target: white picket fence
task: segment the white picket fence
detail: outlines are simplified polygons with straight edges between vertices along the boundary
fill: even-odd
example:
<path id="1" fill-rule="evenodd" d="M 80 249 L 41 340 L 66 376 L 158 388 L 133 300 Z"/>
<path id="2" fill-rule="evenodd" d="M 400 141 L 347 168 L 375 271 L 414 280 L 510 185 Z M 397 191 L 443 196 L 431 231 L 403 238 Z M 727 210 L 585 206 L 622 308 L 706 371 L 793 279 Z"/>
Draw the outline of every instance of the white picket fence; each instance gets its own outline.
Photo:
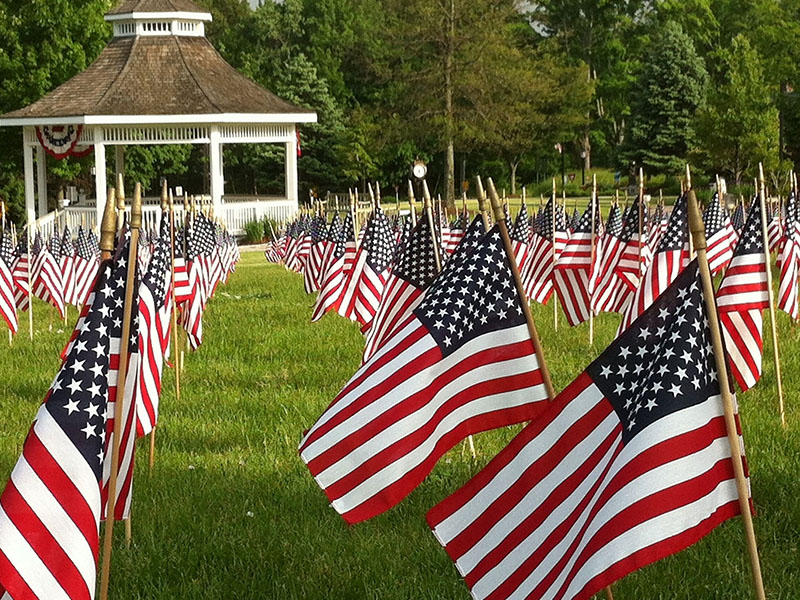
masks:
<path id="1" fill-rule="evenodd" d="M 223 201 L 222 214 L 217 216 L 221 217 L 229 231 L 235 235 L 240 236 L 244 234 L 244 228 L 247 223 L 268 217 L 280 223 L 290 220 L 298 212 L 297 203 L 283 198 L 264 198 L 248 196 L 226 196 Z M 46 239 L 56 231 L 62 231 L 67 225 L 74 234 L 79 226 L 97 230 L 98 226 L 94 202 L 90 201 L 83 205 L 74 205 L 54 211 L 36 220 L 33 224 L 33 232 L 39 231 Z M 160 200 L 156 198 L 143 198 L 143 227 L 147 229 L 157 229 L 161 216 Z M 174 204 L 176 220 L 183 221 L 184 205 L 179 201 Z M 130 205 L 126 210 L 130 212 Z"/>

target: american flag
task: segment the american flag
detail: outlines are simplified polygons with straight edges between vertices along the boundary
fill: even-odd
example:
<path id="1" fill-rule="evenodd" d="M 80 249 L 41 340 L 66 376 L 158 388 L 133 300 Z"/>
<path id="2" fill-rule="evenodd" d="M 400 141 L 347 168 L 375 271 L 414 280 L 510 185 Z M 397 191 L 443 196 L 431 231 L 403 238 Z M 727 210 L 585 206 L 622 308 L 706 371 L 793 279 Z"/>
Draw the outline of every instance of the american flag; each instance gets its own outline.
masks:
<path id="1" fill-rule="evenodd" d="M 702 215 L 705 226 L 705 234 L 707 242 L 707 256 L 712 275 L 716 275 L 727 267 L 733 255 L 735 233 L 725 209 L 721 206 L 719 197 L 716 193 Z"/>
<path id="2" fill-rule="evenodd" d="M 498 228 L 492 229 L 471 255 L 459 262 L 450 261 L 425 294 L 423 301 L 368 362 L 361 367 L 304 437 L 300 445 L 301 456 L 337 511 L 351 524 L 381 514 L 402 500 L 422 481 L 445 452 L 470 434 L 531 419 L 546 403 L 547 395 L 529 334 Z"/>
<path id="3" fill-rule="evenodd" d="M 329 234 L 329 243 L 331 243 L 330 235 L 338 235 L 330 248 L 330 252 L 325 271 L 325 275 L 314 307 L 311 320 L 315 322 L 330 310 L 337 310 L 341 301 L 342 291 L 346 278 L 345 270 L 348 250 L 355 247 L 352 215 L 349 212 L 343 224 L 336 232 L 333 227 L 333 222 Z"/>
<path id="4" fill-rule="evenodd" d="M 614 204 L 611 208 L 607 222 L 604 235 L 599 244 L 595 264 L 590 283 L 590 290 L 591 306 L 595 313 L 604 312 L 622 312 L 630 295 L 630 289 L 626 282 L 621 278 L 615 269 L 626 243 L 622 237 L 623 227 L 623 218 L 618 205 Z"/>
<path id="5" fill-rule="evenodd" d="M 446 248 L 445 246 L 446 256 L 452 255 L 463 237 L 468 223 L 467 214 L 462 212 L 456 219 L 450 227 Z"/>
<path id="6" fill-rule="evenodd" d="M 321 291 L 326 279 L 327 270 L 330 264 L 331 257 L 336 246 L 336 242 L 342 234 L 343 223 L 339 215 L 335 213 L 328 227 L 321 244 L 321 254 L 319 272 L 319 288 Z"/>
<path id="7" fill-rule="evenodd" d="M 30 297 L 32 277 L 32 263 L 29 244 L 30 241 L 29 232 L 25 232 L 19 241 L 15 250 L 15 256 L 14 265 L 12 271 L 12 276 L 15 286 L 15 301 L 18 311 L 23 311 L 28 309 L 30 301 Z"/>
<path id="8" fill-rule="evenodd" d="M 168 217 L 165 213 L 162 217 L 160 238 L 156 241 L 153 253 L 146 273 L 139 287 L 139 335 L 138 346 L 141 354 L 136 399 L 137 435 L 148 435 L 156 425 L 162 384 L 163 364 L 168 351 L 170 339 L 172 309 L 171 294 L 172 282 L 170 266 L 169 227 Z"/>
<path id="9" fill-rule="evenodd" d="M 60 268 L 56 258 L 42 241 L 41 235 L 37 234 L 33 249 L 32 286 L 33 295 L 50 304 L 57 309 L 61 318 L 63 318 L 65 306 L 63 292 L 63 283 Z M 54 244 L 54 248 L 60 248 L 60 243 Z"/>
<path id="10" fill-rule="evenodd" d="M 61 240 L 59 265 L 61 273 L 64 293 L 64 303 L 77 305 L 75 301 L 75 248 L 72 239 L 71 231 L 66 225 Z"/>
<path id="11" fill-rule="evenodd" d="M 134 275 L 129 339 L 122 340 L 125 293 L 129 268 L 137 268 L 138 259 L 134 260 L 132 265 L 128 265 L 129 251 L 131 242 L 130 231 L 126 226 L 115 256 L 113 272 L 110 279 L 98 290 L 98 294 L 109 299 L 116 312 L 108 322 L 109 352 L 108 379 L 108 403 L 106 424 L 105 457 L 103 464 L 102 494 L 103 504 L 102 516 L 107 519 L 109 487 L 114 437 L 116 402 L 122 402 L 121 415 L 119 453 L 114 515 L 116 520 L 121 520 L 129 516 L 132 493 L 136 423 L 136 391 L 138 384 L 137 374 L 140 362 L 138 343 L 138 277 Z M 128 357 L 124 390 L 120 389 L 118 380 L 121 363 L 121 350 L 124 343 L 128 345 Z M 134 257 L 138 257 L 138 252 L 134 252 Z"/>
<path id="12" fill-rule="evenodd" d="M 183 228 L 177 226 L 173 218 L 172 229 L 174 241 L 173 248 L 174 292 L 176 305 L 180 305 L 191 298 L 191 289 L 188 270 L 184 252 Z"/>
<path id="13" fill-rule="evenodd" d="M 344 286 L 338 312 L 341 316 L 357 322 L 364 326 L 370 323 L 379 306 L 389 274 L 391 265 L 395 252 L 395 237 L 388 219 L 380 207 L 376 207 L 367 225 L 363 243 L 359 246 L 352 269 Z"/>
<path id="14" fill-rule="evenodd" d="M 311 246 L 303 269 L 305 291 L 309 294 L 319 290 L 320 281 L 319 283 L 321 263 L 325 246 L 325 238 L 326 224 L 325 219 L 321 216 L 316 216 L 312 221 L 310 231 Z"/>
<path id="15" fill-rule="evenodd" d="M 483 222 L 481 215 L 476 215 L 466 229 L 464 235 L 450 258 L 448 262 L 456 263 L 465 258 L 476 249 L 486 233 L 486 229 Z"/>
<path id="16" fill-rule="evenodd" d="M 556 206 L 555 196 L 551 196 L 544 208 L 539 211 L 537 231 L 532 234 L 525 268 L 521 275 L 524 288 L 529 299 L 544 304 L 548 302 L 553 290 L 552 277 L 553 267 L 568 240 L 564 212 L 560 206 Z"/>
<path id="17" fill-rule="evenodd" d="M 644 222 L 644 213 L 640 206 L 640 200 L 637 198 L 628 211 L 625 219 L 621 236 L 624 246 L 615 268 L 616 273 L 628 286 L 631 292 L 638 289 L 642 275 L 646 272 L 650 263 L 651 253 L 647 243 L 647 227 L 645 222 L 640 223 L 640 219 Z"/>
<path id="18" fill-rule="evenodd" d="M 623 331 L 652 304 L 675 279 L 681 271 L 689 263 L 689 245 L 687 195 L 683 194 L 676 202 L 671 213 L 667 229 L 663 236 L 649 267 L 626 309 L 619 330 Z"/>
<path id="19" fill-rule="evenodd" d="M 590 277 L 593 266 L 593 235 L 596 249 L 596 240 L 599 235 L 601 226 L 599 206 L 592 199 L 575 227 L 569 240 L 560 255 L 553 274 L 557 295 L 569 324 L 575 326 L 590 319 L 591 301 L 589 285 Z M 594 226 L 591 220 L 594 214 Z"/>
<path id="20" fill-rule="evenodd" d="M 112 319 L 122 314 L 109 296 L 96 293 L 84 324 L 41 406 L 24 444 L 21 456 L 0 499 L 0 595 L 6 592 L 14 599 L 50 598 L 91 599 L 95 593 L 101 507 L 100 482 L 104 452 L 106 401 L 108 391 L 109 343 L 108 331 Z M 112 268 L 107 263 L 102 266 L 99 287 L 106 285 Z"/>
<path id="21" fill-rule="evenodd" d="M 717 292 L 717 298 L 720 321 L 730 365 L 734 378 L 742 390 L 750 389 L 760 378 L 761 374 L 763 340 L 762 333 L 763 320 L 762 311 L 769 307 L 766 266 L 760 203 L 753 203 L 734 255 Z"/>
<path id="22" fill-rule="evenodd" d="M 203 214 L 199 214 L 191 228 L 187 233 L 187 256 L 189 277 L 190 297 L 185 306 L 181 317 L 191 348 L 196 349 L 201 345 L 203 333 L 202 319 L 206 304 L 213 290 L 211 281 L 210 258 L 216 247 L 216 241 L 213 228 Z"/>
<path id="23" fill-rule="evenodd" d="M 99 269 L 99 259 L 93 248 L 90 238 L 81 226 L 78 231 L 77 244 L 77 251 L 75 255 L 73 268 L 74 276 L 73 303 L 77 306 L 86 303 L 87 298 L 91 290 Z"/>
<path id="24" fill-rule="evenodd" d="M 529 424 L 511 443 L 465 486 L 427 513 L 433 532 L 454 561 L 476 599 L 527 598 L 586 599 L 628 573 L 688 547 L 725 520 L 739 514 L 738 497 L 697 264 L 690 265 L 659 300 L 552 402 L 548 411 Z"/>
<path id="25" fill-rule="evenodd" d="M 529 254 L 529 242 L 531 238 L 531 232 L 526 204 L 522 204 L 512 227 L 508 228 L 512 243 L 512 247 L 519 272 L 522 273 L 525 269 Z"/>
<path id="26" fill-rule="evenodd" d="M 2 233 L 2 240 L 0 240 L 0 313 L 7 324 L 12 333 L 16 334 L 18 330 L 18 321 L 15 298 L 14 297 L 16 287 L 13 278 L 12 271 L 15 259 L 14 247 L 9 229 L 5 229 Z"/>
<path id="27" fill-rule="evenodd" d="M 733 213 L 731 219 L 732 225 L 737 234 L 740 234 L 744 226 L 744 205 L 741 203 L 739 203 Z"/>
<path id="28" fill-rule="evenodd" d="M 783 225 L 781 217 L 781 210 L 779 209 L 772 214 L 771 218 L 768 218 L 768 237 L 769 249 L 771 252 L 777 250 L 784 236 Z"/>
<path id="29" fill-rule="evenodd" d="M 798 320 L 798 268 L 800 268 L 800 223 L 797 212 L 794 193 L 791 193 L 787 199 L 785 219 L 785 232 L 778 259 L 780 270 L 780 281 L 778 297 L 778 307 L 789 315 L 794 320 Z"/>
<path id="30" fill-rule="evenodd" d="M 387 282 L 379 307 L 366 333 L 366 340 L 363 361 L 369 360 L 375 352 L 379 350 L 401 322 L 404 322 L 421 301 L 425 291 L 437 275 L 434 241 L 427 219 L 420 219 L 413 231 L 410 238 L 403 251 L 398 257 Z"/>

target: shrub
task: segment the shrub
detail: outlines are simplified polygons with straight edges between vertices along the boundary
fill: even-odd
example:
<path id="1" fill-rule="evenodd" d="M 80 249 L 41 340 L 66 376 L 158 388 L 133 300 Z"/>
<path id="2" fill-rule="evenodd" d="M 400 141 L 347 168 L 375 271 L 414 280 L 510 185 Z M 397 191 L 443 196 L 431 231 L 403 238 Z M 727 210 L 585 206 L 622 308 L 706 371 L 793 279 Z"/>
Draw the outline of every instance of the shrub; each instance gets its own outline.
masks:
<path id="1" fill-rule="evenodd" d="M 262 223 L 259 221 L 251 221 L 244 225 L 245 236 L 248 243 L 257 243 L 262 241 L 265 237 Z"/>

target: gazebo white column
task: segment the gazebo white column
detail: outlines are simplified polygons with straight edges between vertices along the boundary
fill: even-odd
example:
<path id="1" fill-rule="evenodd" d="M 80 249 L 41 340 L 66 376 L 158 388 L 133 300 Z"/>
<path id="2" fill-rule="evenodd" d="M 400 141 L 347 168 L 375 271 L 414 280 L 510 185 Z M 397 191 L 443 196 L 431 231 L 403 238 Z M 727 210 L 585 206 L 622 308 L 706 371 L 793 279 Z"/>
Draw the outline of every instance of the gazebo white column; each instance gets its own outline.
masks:
<path id="1" fill-rule="evenodd" d="M 96 208 L 96 222 L 98 225 L 102 222 L 102 218 L 105 207 L 107 195 L 106 166 L 106 150 L 102 127 L 97 126 L 93 130 L 95 165 L 95 186 Z"/>
<path id="2" fill-rule="evenodd" d="M 297 146 L 296 127 L 291 127 L 291 140 L 285 143 L 285 177 L 286 195 L 287 199 L 297 204 L 298 200 L 298 186 L 297 163 Z"/>
<path id="3" fill-rule="evenodd" d="M 38 209 L 39 219 L 48 213 L 47 192 L 47 181 L 46 154 L 42 146 L 39 143 L 36 147 L 37 188 L 38 200 Z"/>
<path id="4" fill-rule="evenodd" d="M 209 129 L 209 160 L 210 182 L 210 192 L 215 215 L 220 215 L 222 211 L 222 198 L 224 194 L 224 179 L 222 157 L 222 149 L 220 140 L 221 136 L 218 126 L 212 125 Z"/>
<path id="5" fill-rule="evenodd" d="M 27 222 L 31 223 L 36 220 L 35 207 L 34 174 L 33 147 L 29 146 L 25 141 L 28 136 L 28 131 L 33 128 L 28 127 L 24 127 L 23 144 L 24 179 L 25 183 L 25 201 Z"/>

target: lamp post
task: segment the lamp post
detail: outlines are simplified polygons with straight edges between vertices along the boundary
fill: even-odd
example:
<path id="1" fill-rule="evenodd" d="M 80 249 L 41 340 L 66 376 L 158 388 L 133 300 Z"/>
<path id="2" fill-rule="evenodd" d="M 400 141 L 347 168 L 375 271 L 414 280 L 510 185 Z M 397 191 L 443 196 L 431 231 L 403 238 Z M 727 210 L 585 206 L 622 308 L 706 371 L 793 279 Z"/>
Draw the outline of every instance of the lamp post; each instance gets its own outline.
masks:
<path id="1" fill-rule="evenodd" d="M 582 177 L 582 186 L 585 186 L 585 165 L 586 151 L 582 151 L 581 154 Z"/>

